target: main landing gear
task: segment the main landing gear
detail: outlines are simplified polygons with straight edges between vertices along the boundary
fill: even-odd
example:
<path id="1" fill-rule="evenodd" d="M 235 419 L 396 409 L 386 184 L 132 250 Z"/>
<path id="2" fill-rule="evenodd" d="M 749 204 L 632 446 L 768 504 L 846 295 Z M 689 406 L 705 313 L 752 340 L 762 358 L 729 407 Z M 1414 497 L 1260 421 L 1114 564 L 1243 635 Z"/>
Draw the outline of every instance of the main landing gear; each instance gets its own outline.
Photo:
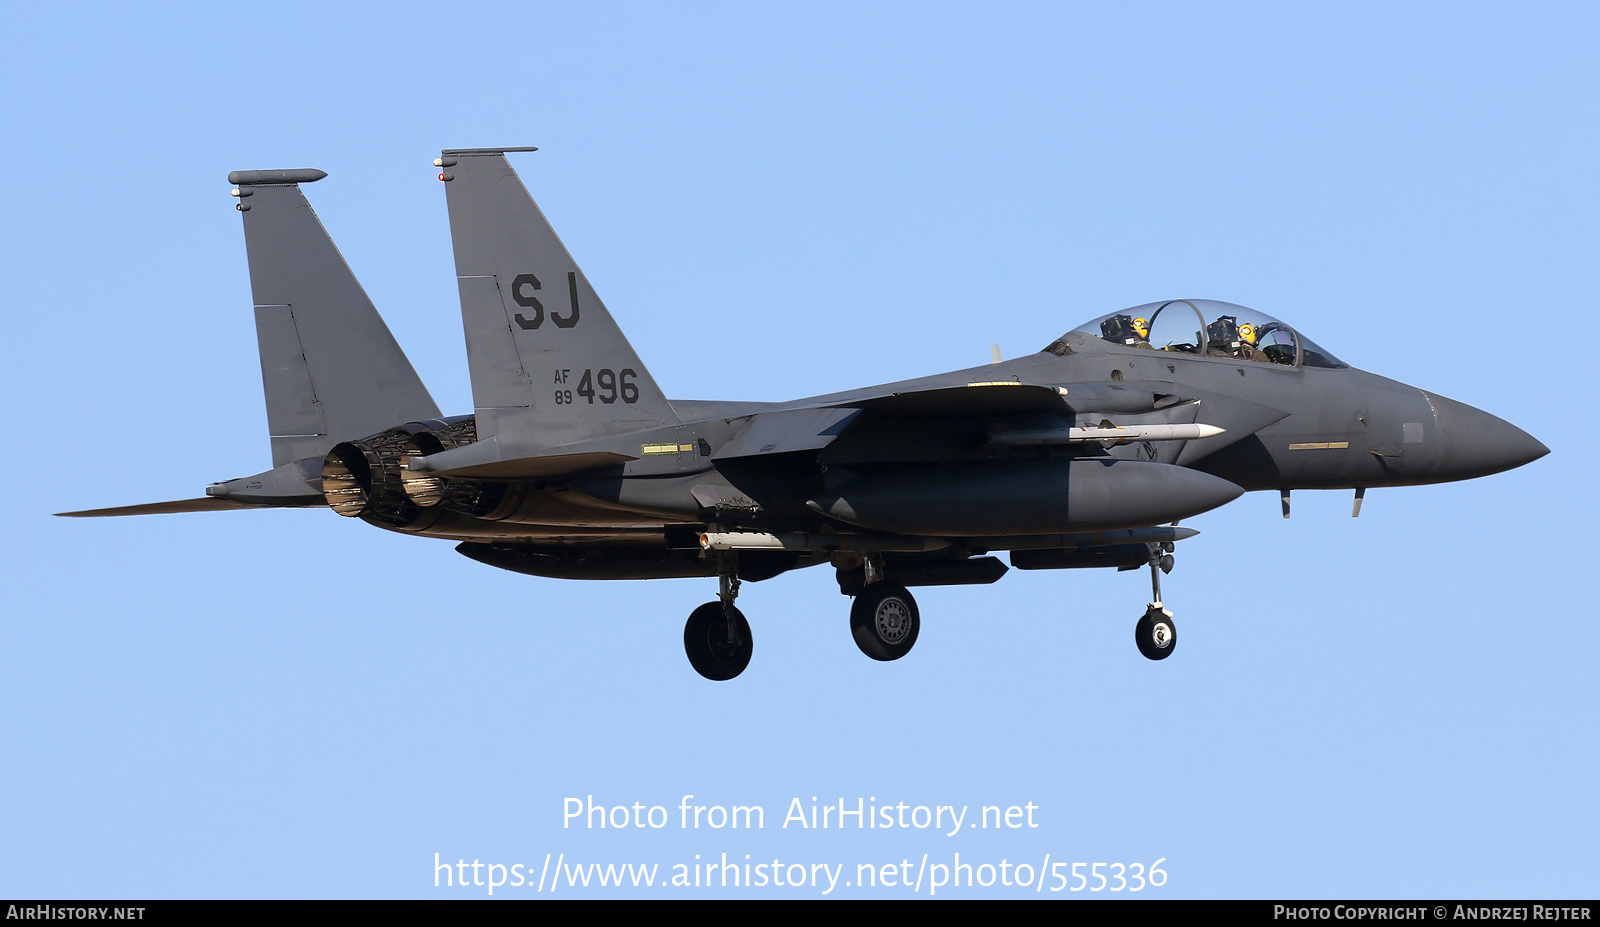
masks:
<path id="1" fill-rule="evenodd" d="M 1160 589 L 1160 576 L 1162 572 L 1170 572 L 1173 564 L 1173 557 L 1165 551 L 1172 549 L 1170 544 L 1149 544 L 1150 552 L 1149 566 L 1151 571 L 1154 600 L 1136 625 L 1135 640 L 1141 654 L 1151 660 L 1161 660 L 1171 655 L 1176 646 L 1177 634 L 1171 611 L 1163 607 Z"/>
<path id="2" fill-rule="evenodd" d="M 913 596 L 904 586 L 885 581 L 883 563 L 877 555 L 846 557 L 837 562 L 842 592 L 853 596 L 850 618 L 852 636 L 863 653 L 878 661 L 894 661 L 906 655 L 914 646 L 921 626 L 918 608 Z M 720 589 L 718 600 L 701 605 L 690 614 L 684 629 L 684 650 L 694 670 L 707 679 L 723 681 L 738 677 L 748 665 L 753 651 L 752 631 L 745 617 L 734 605 L 740 586 L 735 555 L 727 551 L 718 565 Z"/>
<path id="3" fill-rule="evenodd" d="M 883 580 L 867 586 L 855 597 L 851 608 L 850 619 L 852 634 L 857 645 L 866 656 L 881 661 L 893 661 L 905 656 L 916 642 L 920 627 L 918 608 L 910 592 L 904 587 Z"/>
<path id="4" fill-rule="evenodd" d="M 852 636 L 861 652 L 876 661 L 893 661 L 905 656 L 915 644 L 920 628 L 920 617 L 915 599 L 905 586 L 885 580 L 885 567 L 881 555 L 873 553 L 841 553 L 834 560 L 841 592 L 853 597 L 850 618 Z"/>
<path id="5" fill-rule="evenodd" d="M 707 603 L 695 609 L 686 622 L 684 633 L 685 650 L 692 667 L 704 677 L 718 682 L 736 678 L 748 666 L 754 648 L 750 627 L 742 612 L 734 606 L 740 583 L 731 561 L 720 573 L 719 601 Z"/>

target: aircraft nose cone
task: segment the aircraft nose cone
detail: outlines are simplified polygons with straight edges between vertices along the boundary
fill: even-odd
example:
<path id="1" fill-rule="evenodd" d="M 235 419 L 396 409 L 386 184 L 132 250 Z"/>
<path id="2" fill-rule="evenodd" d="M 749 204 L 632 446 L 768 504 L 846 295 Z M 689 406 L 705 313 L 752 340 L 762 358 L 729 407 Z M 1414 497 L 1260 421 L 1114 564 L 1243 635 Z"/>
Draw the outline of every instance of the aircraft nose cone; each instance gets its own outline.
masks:
<path id="1" fill-rule="evenodd" d="M 1549 454 L 1548 448 L 1523 430 L 1497 417 L 1474 407 L 1430 393 L 1425 393 L 1434 411 L 1441 447 L 1438 468 L 1442 477 L 1448 480 L 1468 479 L 1516 468 Z"/>

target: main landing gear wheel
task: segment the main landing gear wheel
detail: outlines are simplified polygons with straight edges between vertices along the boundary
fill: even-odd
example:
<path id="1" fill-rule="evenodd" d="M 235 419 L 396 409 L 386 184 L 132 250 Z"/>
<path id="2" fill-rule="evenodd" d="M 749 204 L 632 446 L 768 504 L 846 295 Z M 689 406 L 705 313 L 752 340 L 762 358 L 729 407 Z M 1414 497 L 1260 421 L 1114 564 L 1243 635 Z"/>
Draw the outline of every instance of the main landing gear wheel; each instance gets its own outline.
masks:
<path id="1" fill-rule="evenodd" d="M 1175 648 L 1177 638 L 1175 624 L 1170 612 L 1165 611 L 1160 605 L 1151 605 L 1136 626 L 1135 636 L 1137 645 L 1142 655 L 1151 660 L 1161 660 L 1171 655 Z"/>
<path id="2" fill-rule="evenodd" d="M 736 607 L 717 601 L 704 604 L 693 611 L 686 622 L 684 633 L 685 650 L 692 667 L 704 677 L 718 682 L 736 678 L 748 666 L 753 650 L 751 631 L 746 619 Z"/>
<path id="3" fill-rule="evenodd" d="M 867 586 L 854 599 L 851 609 L 852 635 L 862 652 L 875 660 L 888 661 L 899 659 L 909 652 L 917 639 L 920 623 L 918 608 L 912 595 L 905 587 L 881 581 Z"/>

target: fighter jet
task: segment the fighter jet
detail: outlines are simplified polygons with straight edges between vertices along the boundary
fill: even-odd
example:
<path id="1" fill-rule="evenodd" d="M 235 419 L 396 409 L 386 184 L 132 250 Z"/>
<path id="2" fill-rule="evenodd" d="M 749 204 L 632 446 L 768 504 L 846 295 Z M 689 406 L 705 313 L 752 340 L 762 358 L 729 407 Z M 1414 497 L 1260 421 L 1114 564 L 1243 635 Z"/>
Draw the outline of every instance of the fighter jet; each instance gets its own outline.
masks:
<path id="1" fill-rule="evenodd" d="M 324 508 L 387 530 L 459 542 L 456 550 L 480 563 L 533 576 L 578 579 L 719 578 L 719 596 L 688 615 L 683 642 L 691 666 L 709 680 L 731 680 L 746 668 L 754 651 L 750 625 L 735 604 L 740 584 L 826 563 L 849 598 L 851 635 L 866 656 L 887 662 L 905 657 L 917 640 L 921 621 L 910 587 L 993 583 L 1015 569 L 1149 568 L 1153 598 L 1135 624 L 1135 644 L 1148 659 L 1163 660 L 1176 650 L 1177 626 L 1161 598 L 1160 577 L 1172 569 L 1174 544 L 1198 533 L 1177 523 L 1253 491 L 1277 491 L 1287 518 L 1292 489 L 1352 489 L 1357 516 L 1365 489 L 1462 480 L 1518 467 L 1549 453 L 1538 440 L 1487 412 L 1350 366 L 1287 323 L 1242 306 L 1202 299 L 1162 300 L 1093 318 L 1026 357 L 916 379 L 780 403 L 671 400 L 662 392 L 505 157 L 532 148 L 448 149 L 434 162 L 446 193 L 475 411 L 444 418 L 300 190 L 327 175 L 317 170 L 238 171 L 229 176 L 244 224 L 273 457 L 271 470 L 209 486 L 201 499 L 63 514 L 97 516 L 273 507 Z"/>

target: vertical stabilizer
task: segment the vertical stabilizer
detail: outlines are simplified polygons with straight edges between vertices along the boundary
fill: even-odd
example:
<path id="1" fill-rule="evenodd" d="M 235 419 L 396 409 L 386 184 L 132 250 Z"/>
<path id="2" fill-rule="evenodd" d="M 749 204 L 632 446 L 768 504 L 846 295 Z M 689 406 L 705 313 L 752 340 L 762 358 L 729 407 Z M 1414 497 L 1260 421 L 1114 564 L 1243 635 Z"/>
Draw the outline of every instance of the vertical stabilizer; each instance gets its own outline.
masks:
<path id="1" fill-rule="evenodd" d="M 297 185 L 321 179 L 326 173 L 312 169 L 235 172 L 229 175 L 243 217 L 274 465 L 323 454 L 340 441 L 358 439 L 406 422 L 439 418 L 439 409 Z"/>
<path id="2" fill-rule="evenodd" d="M 438 162 L 446 189 L 479 436 L 494 437 L 503 460 L 541 449 L 678 422 L 674 410 L 505 157 L 503 152 L 530 149 L 445 150 Z"/>

